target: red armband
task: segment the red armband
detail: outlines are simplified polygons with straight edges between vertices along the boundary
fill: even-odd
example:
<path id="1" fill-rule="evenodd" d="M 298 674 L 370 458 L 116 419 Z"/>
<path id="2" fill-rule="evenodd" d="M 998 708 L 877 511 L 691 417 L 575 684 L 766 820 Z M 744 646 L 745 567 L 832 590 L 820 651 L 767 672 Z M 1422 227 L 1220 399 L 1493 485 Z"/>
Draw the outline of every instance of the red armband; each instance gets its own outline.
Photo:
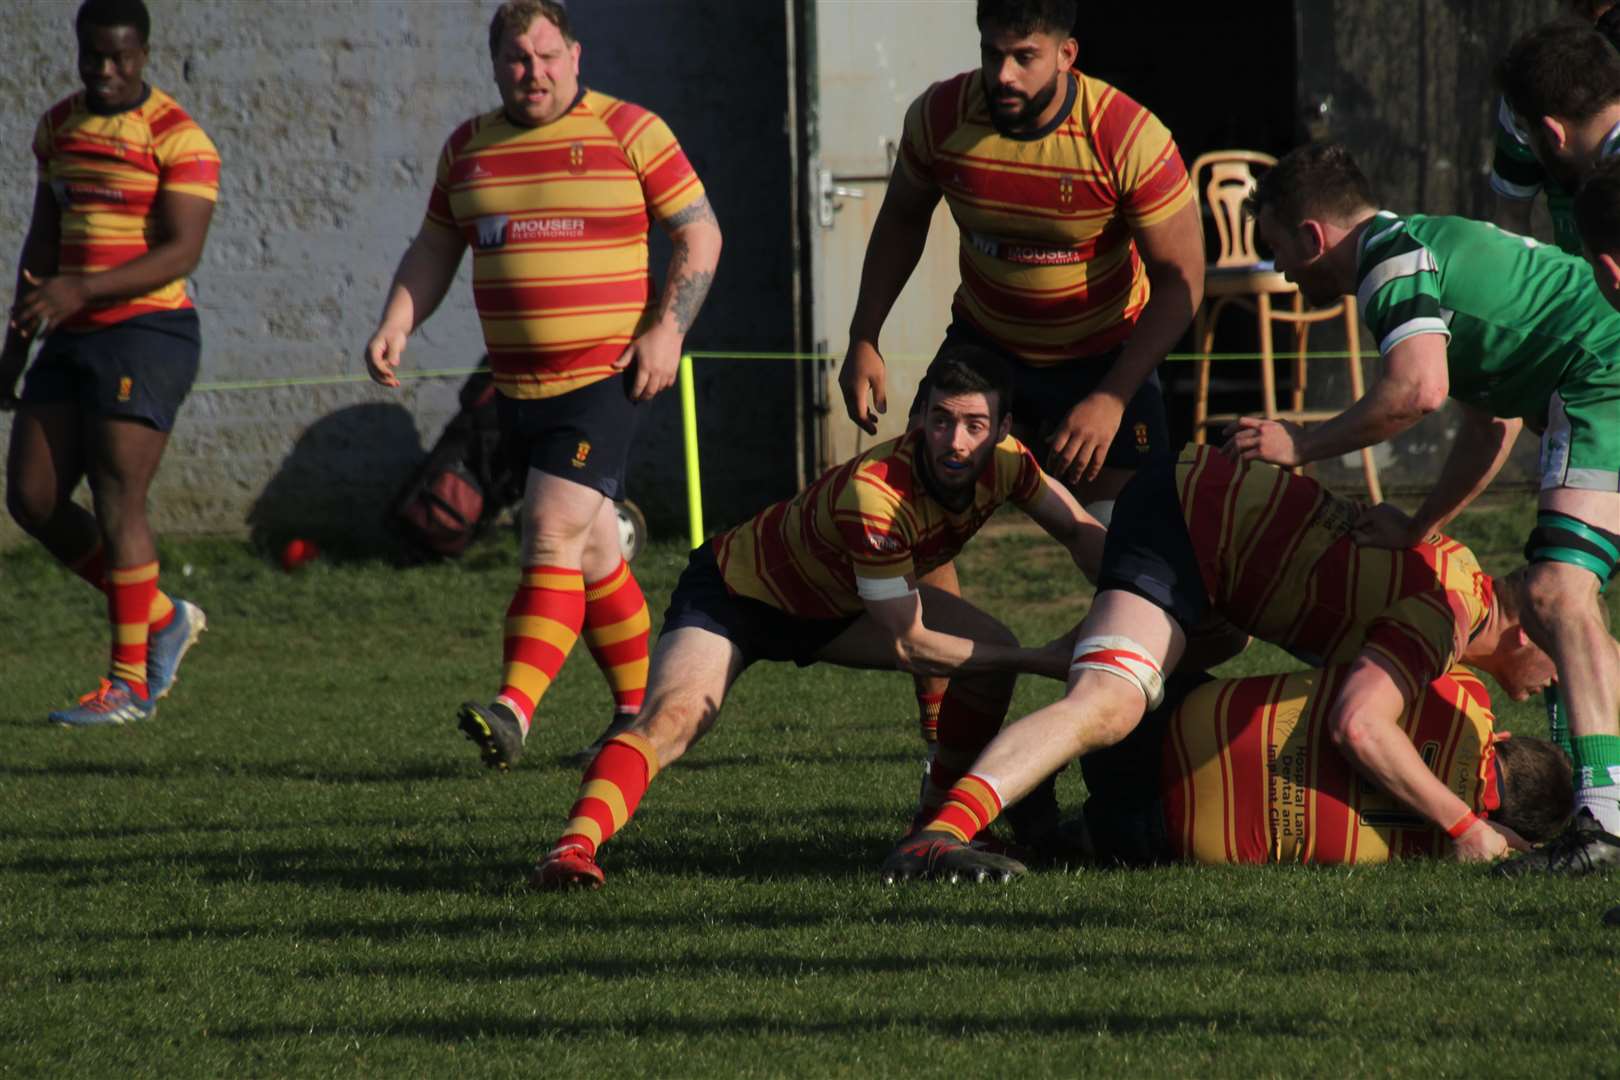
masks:
<path id="1" fill-rule="evenodd" d="M 1471 810 L 1446 830 L 1449 837 L 1455 840 L 1459 838 L 1465 833 L 1477 822 L 1481 820 L 1477 814 Z"/>

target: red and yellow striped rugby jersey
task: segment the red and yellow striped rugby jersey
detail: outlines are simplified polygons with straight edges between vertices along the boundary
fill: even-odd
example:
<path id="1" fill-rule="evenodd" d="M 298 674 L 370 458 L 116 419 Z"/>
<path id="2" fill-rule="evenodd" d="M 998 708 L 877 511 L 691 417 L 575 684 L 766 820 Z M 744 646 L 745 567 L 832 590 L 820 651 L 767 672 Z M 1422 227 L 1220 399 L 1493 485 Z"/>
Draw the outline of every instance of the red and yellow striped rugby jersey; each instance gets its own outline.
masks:
<path id="1" fill-rule="evenodd" d="M 473 294 L 498 390 L 514 398 L 543 398 L 569 392 L 612 375 L 611 365 L 655 316 L 655 296 L 648 268 L 649 215 L 664 220 L 693 204 L 705 191 L 670 129 L 657 115 L 636 105 L 587 89 L 569 112 L 551 123 L 534 128 L 515 125 L 498 109 L 465 122 L 450 136 L 441 155 L 424 226 L 456 229 L 473 251 Z"/>
<path id="2" fill-rule="evenodd" d="M 1069 106 L 1049 132 L 1027 140 L 1002 135 L 993 126 L 980 72 L 972 70 L 931 86 L 908 109 L 897 167 L 916 185 L 941 191 L 960 229 L 960 281 L 952 314 L 1031 364 L 1044 365 L 1104 353 L 1125 341 L 1149 296 L 1149 283 L 1131 237 L 1132 229 L 1161 223 L 1193 200 L 1190 181 L 1170 133 L 1152 113 L 1106 82 L 1071 72 L 1062 79 Z"/>
<path id="3" fill-rule="evenodd" d="M 43 115 L 36 128 L 33 145 L 40 182 L 50 188 L 60 212 L 59 274 L 85 275 L 107 270 L 146 254 L 154 236 L 158 195 L 161 190 L 217 201 L 220 171 L 220 154 L 198 124 L 166 93 L 150 85 L 140 105 L 109 115 L 90 111 L 83 90 L 57 103 Z M 183 277 L 140 296 L 96 301 L 64 323 L 62 329 L 81 332 L 104 327 L 139 315 L 192 308 Z"/>
<path id="4" fill-rule="evenodd" d="M 923 574 L 952 559 L 1000 505 L 1009 501 L 1027 508 L 1043 491 L 1044 475 L 1028 448 L 1011 436 L 999 443 L 976 484 L 971 503 L 959 513 L 948 510 L 929 494 L 916 459 L 923 450 L 920 430 L 877 445 L 824 475 L 798 495 L 770 507 L 715 539 L 716 557 L 728 590 L 805 618 L 837 618 L 864 610 L 855 579 L 888 580 Z"/>
<path id="5" fill-rule="evenodd" d="M 1424 685 L 1449 671 L 1488 616 L 1493 586 L 1468 547 L 1440 535 L 1411 548 L 1394 550 L 1357 546 L 1348 535 L 1360 511 L 1358 504 L 1331 495 L 1315 481 L 1271 466 L 1237 464 L 1211 446 L 1189 447 L 1176 466 L 1180 505 L 1213 607 L 1236 625 L 1318 667 L 1347 662 L 1366 649 L 1392 664 L 1408 700 L 1416 700 Z"/>
<path id="6" fill-rule="evenodd" d="M 1176 857 L 1207 863 L 1375 863 L 1408 856 L 1442 854 L 1449 844 L 1443 832 L 1361 777 L 1331 742 L 1324 723 L 1349 667 L 1343 665 L 1325 670 L 1217 681 L 1196 689 L 1175 711 L 1166 733 L 1160 786 L 1169 840 Z M 1429 769 L 1476 812 L 1485 813 L 1496 806 L 1494 719 L 1486 689 L 1471 672 L 1459 666 L 1430 684 L 1401 722 Z"/>

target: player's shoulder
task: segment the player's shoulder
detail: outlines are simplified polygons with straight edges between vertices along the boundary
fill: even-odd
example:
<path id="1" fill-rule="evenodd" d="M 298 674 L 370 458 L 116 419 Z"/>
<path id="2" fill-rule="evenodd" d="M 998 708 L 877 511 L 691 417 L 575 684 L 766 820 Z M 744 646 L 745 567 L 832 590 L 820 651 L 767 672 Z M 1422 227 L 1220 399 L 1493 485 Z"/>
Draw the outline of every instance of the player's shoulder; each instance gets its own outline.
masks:
<path id="1" fill-rule="evenodd" d="M 445 140 L 444 152 L 453 158 L 476 148 L 480 142 L 486 141 L 504 127 L 510 128 L 502 110 L 497 108 L 474 116 L 457 125 Z"/>
<path id="2" fill-rule="evenodd" d="M 1119 149 L 1126 145 L 1141 128 L 1146 120 L 1154 119 L 1152 112 L 1122 90 L 1104 80 L 1078 72 L 1070 72 L 1078 84 L 1073 116 L 1101 149 Z"/>
<path id="3" fill-rule="evenodd" d="M 633 102 L 594 90 L 586 90 L 576 108 L 588 114 L 602 124 L 619 143 L 624 144 L 634 141 L 649 125 L 662 123 L 662 118 L 652 110 Z"/>
<path id="4" fill-rule="evenodd" d="M 148 97 L 140 109 L 154 140 L 160 142 L 181 134 L 202 133 L 202 127 L 174 97 L 157 87 L 150 87 Z"/>
<path id="5" fill-rule="evenodd" d="M 913 102 L 908 112 L 924 122 L 929 138 L 936 143 L 945 139 L 959 127 L 975 109 L 988 114 L 982 91 L 982 82 L 976 70 L 969 70 L 940 80 L 927 87 Z"/>
<path id="6" fill-rule="evenodd" d="M 54 103 L 42 113 L 40 124 L 53 130 L 62 126 L 75 112 L 84 111 L 84 90 L 73 92 Z"/>

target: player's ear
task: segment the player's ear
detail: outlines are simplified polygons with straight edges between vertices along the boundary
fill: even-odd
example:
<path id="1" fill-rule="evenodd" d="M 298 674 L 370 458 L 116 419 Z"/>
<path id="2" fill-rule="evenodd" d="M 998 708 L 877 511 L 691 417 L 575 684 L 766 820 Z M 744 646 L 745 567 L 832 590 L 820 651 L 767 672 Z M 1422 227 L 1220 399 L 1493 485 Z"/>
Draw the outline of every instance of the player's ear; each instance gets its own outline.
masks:
<path id="1" fill-rule="evenodd" d="M 1531 644 L 1531 639 L 1521 623 L 1513 630 L 1513 637 L 1516 647 L 1523 648 Z"/>
<path id="2" fill-rule="evenodd" d="M 1060 41 L 1058 48 L 1058 61 L 1057 68 L 1059 72 L 1064 72 L 1072 69 L 1077 59 L 1078 51 L 1077 40 L 1072 36 L 1068 36 Z"/>
<path id="3" fill-rule="evenodd" d="M 1595 261 L 1606 284 L 1612 289 L 1620 290 L 1620 262 L 1612 255 L 1600 253 L 1595 256 Z"/>
<path id="4" fill-rule="evenodd" d="M 1323 223 L 1317 220 L 1308 220 L 1301 222 L 1299 228 L 1299 236 L 1306 250 L 1313 259 L 1325 254 L 1328 245 Z"/>
<path id="5" fill-rule="evenodd" d="M 1567 145 L 1568 133 L 1566 127 L 1561 121 L 1554 117 L 1545 116 L 1538 119 L 1536 124 L 1545 139 L 1553 146 L 1562 150 Z"/>

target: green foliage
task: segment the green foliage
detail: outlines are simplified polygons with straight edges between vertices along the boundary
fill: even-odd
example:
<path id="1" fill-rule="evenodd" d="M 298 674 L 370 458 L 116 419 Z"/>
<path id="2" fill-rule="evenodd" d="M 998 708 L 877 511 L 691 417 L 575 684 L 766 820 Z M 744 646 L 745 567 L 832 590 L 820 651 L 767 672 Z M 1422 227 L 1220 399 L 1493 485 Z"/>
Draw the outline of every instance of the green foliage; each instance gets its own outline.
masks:
<path id="1" fill-rule="evenodd" d="M 492 538 L 461 563 L 404 570 L 362 560 L 283 574 L 233 541 L 165 544 L 165 586 L 205 607 L 212 626 L 153 722 L 123 730 L 67 732 L 43 724 L 44 713 L 90 687 L 106 661 L 101 598 L 31 549 L 0 557 L 0 668 L 6 748 L 0 774 L 0 1075 L 850 1075 L 867 1073 L 1125 1075 L 1431 1074 L 1612 1073 L 1617 936 L 1596 919 L 1620 894 L 1604 881 L 1500 882 L 1448 863 L 1327 872 L 1297 869 L 1042 873 L 1005 887 L 880 887 L 874 869 L 906 823 L 921 763 L 907 678 L 776 665 L 746 675 L 712 736 L 657 780 L 635 822 L 603 850 L 609 888 L 594 895 L 529 895 L 520 883 L 561 825 L 578 781 L 555 757 L 590 740 L 608 719 L 609 697 L 582 647 L 548 696 L 527 760 L 511 776 L 486 775 L 452 723 L 458 701 L 491 693 L 498 675 L 501 616 L 515 578 L 507 537 Z M 961 564 L 966 591 L 1032 641 L 1061 632 L 1083 612 L 1089 591 L 1046 540 L 999 522 Z M 637 562 L 657 620 L 685 553 L 663 544 Z M 1234 672 L 1293 666 L 1274 650 L 1251 648 Z M 1025 682 L 1016 712 L 1050 701 L 1056 685 Z M 1533 704 L 1505 709 L 1512 726 L 1533 732 L 1541 722 Z M 1486 554 L 1510 566 L 1517 533 Z M 1071 806 L 1083 792 L 1068 773 L 1060 791 Z"/>

